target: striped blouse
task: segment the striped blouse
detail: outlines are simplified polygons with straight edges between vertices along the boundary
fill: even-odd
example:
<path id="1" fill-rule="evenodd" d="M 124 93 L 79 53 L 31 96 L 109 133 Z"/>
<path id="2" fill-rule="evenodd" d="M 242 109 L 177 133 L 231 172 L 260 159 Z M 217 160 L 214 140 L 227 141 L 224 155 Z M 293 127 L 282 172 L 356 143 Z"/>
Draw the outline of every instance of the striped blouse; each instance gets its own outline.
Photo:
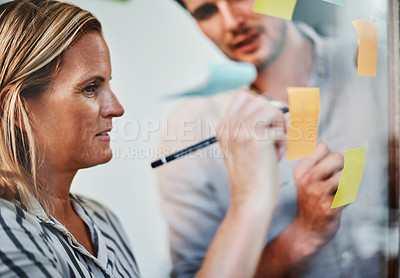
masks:
<path id="1" fill-rule="evenodd" d="M 108 210 L 97 202 L 71 194 L 72 203 L 75 211 L 88 226 L 97 258 L 90 254 L 83 246 L 78 243 L 70 232 L 55 219 L 47 215 L 37 200 L 32 200 L 34 210 L 28 212 L 23 205 L 18 205 L 0 198 L 0 277 L 49 277 L 53 278 L 68 277 L 140 277 L 137 265 L 126 236 L 118 219 Z"/>

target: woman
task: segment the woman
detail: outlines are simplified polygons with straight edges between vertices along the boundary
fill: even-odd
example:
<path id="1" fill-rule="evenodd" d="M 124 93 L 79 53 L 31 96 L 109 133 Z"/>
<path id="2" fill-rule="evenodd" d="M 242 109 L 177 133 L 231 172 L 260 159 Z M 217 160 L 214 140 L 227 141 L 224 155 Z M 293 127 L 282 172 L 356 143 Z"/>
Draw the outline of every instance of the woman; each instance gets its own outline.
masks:
<path id="1" fill-rule="evenodd" d="M 117 218 L 108 210 L 94 201 L 69 193 L 71 183 L 78 170 L 107 162 L 112 158 L 109 133 L 112 127 L 112 118 L 121 116 L 125 111 L 110 88 L 111 68 L 108 48 L 102 36 L 101 24 L 92 14 L 73 5 L 51 0 L 18 0 L 0 5 L 0 109 L 1 134 L 0 151 L 1 166 L 0 201 L 0 277 L 139 277 L 140 274 L 126 236 Z M 232 196 L 231 207 L 214 239 L 198 277 L 247 277 L 253 274 L 260 255 L 279 189 L 276 174 L 276 152 L 281 153 L 283 138 L 274 135 L 273 121 L 282 122 L 282 114 L 260 98 L 243 95 L 238 95 L 218 133 L 219 142 L 226 155 L 225 159 L 232 183 Z M 264 137 L 268 131 L 270 140 L 255 140 L 251 130 Z"/>

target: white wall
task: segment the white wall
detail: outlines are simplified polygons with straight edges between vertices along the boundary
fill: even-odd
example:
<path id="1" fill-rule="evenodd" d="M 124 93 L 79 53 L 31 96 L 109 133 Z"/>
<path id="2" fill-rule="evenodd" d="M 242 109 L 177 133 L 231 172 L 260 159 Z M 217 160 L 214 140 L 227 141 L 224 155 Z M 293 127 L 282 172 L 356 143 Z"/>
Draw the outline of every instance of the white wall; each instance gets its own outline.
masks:
<path id="1" fill-rule="evenodd" d="M 158 125 L 175 104 L 161 99 L 163 95 L 184 89 L 201 82 L 206 76 L 206 67 L 210 60 L 221 59 L 211 44 L 204 39 L 190 17 L 171 0 L 136 0 L 125 2 L 98 0 L 74 0 L 72 2 L 94 13 L 103 24 L 105 38 L 110 48 L 113 71 L 112 86 L 117 96 L 125 108 L 125 115 L 115 123 L 112 135 L 116 137 L 111 143 L 115 157 L 107 164 L 80 171 L 73 183 L 72 190 L 102 202 L 108 206 L 120 217 L 131 241 L 143 278 L 167 277 L 170 269 L 166 224 L 159 210 L 158 190 L 154 173 L 149 164 L 155 158 L 153 153 L 157 138 L 156 132 L 146 132 L 148 122 Z M 143 153 L 134 154 L 135 149 Z M 139 138 L 134 138 L 139 131 Z"/>

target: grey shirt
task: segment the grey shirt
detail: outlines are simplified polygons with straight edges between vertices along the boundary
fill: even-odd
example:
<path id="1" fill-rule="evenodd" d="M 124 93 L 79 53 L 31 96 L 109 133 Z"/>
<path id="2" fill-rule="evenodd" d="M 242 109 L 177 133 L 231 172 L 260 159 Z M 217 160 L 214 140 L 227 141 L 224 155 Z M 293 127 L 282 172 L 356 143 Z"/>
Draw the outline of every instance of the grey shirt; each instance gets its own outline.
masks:
<path id="1" fill-rule="evenodd" d="M 380 277 L 383 272 L 380 254 L 385 252 L 387 205 L 388 134 L 386 70 L 385 65 L 386 53 L 380 53 L 377 72 L 378 77 L 358 77 L 354 61 L 356 46 L 318 37 L 314 31 L 303 25 L 298 25 L 300 31 L 314 43 L 314 65 L 308 87 L 320 87 L 320 116 L 318 139 L 326 142 L 331 150 L 342 153 L 346 150 L 364 146 L 366 150 L 366 161 L 363 175 L 356 201 L 345 208 L 342 214 L 340 227 L 334 239 L 321 250 L 308 266 L 302 277 Z M 219 146 L 216 144 L 208 148 L 160 167 L 157 172 L 161 193 L 162 208 L 169 225 L 169 235 L 173 265 L 172 275 L 178 277 L 193 277 L 199 268 L 207 250 L 229 206 L 230 190 L 228 177 Z M 159 146 L 164 154 L 168 154 L 214 135 L 217 126 L 233 98 L 235 90 L 208 98 L 197 97 L 185 100 L 169 117 L 167 123 L 162 132 Z M 297 161 L 286 162 L 284 158 L 280 163 L 281 190 L 278 203 L 269 229 L 267 242 L 278 236 L 295 218 L 297 211 L 296 189 L 292 173 Z M 250 88 L 240 88 L 244 90 L 251 92 Z"/>

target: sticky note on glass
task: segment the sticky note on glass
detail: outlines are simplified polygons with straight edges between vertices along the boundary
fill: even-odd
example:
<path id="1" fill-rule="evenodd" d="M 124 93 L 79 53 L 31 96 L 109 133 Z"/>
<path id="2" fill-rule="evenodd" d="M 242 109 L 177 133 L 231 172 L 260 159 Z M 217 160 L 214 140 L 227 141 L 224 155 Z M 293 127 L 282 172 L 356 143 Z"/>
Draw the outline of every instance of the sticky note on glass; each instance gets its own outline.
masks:
<path id="1" fill-rule="evenodd" d="M 377 27 L 377 23 L 371 21 L 365 20 L 357 20 L 352 22 L 358 34 L 359 38 L 358 68 L 358 76 L 376 76 L 377 56 L 378 36 Z"/>
<path id="2" fill-rule="evenodd" d="M 255 0 L 253 8 L 253 11 L 259 13 L 288 20 L 291 20 L 293 15 L 294 9 L 296 5 L 297 0 Z"/>
<path id="3" fill-rule="evenodd" d="M 290 116 L 288 130 L 287 153 L 287 160 L 293 160 L 314 155 L 316 152 L 318 127 L 319 115 L 319 88 L 297 88 L 293 87 L 287 89 L 289 97 L 289 106 Z"/>
<path id="4" fill-rule="evenodd" d="M 209 96 L 214 95 L 218 93 L 233 90 L 243 86 L 251 84 L 255 79 L 257 75 L 256 67 L 252 64 L 239 62 L 231 62 L 226 64 L 217 64 L 211 65 L 209 72 L 208 78 L 198 86 L 192 90 L 188 92 L 180 93 L 171 95 L 166 97 L 177 98 L 196 96 Z"/>
<path id="5" fill-rule="evenodd" d="M 342 6 L 344 6 L 345 2 L 345 0 L 321 0 L 323 1 L 331 3 Z"/>
<path id="6" fill-rule="evenodd" d="M 337 192 L 334 198 L 331 208 L 336 208 L 350 203 L 354 201 L 356 197 L 361 180 L 364 168 L 365 162 L 365 147 L 345 151 L 344 156 L 344 168 L 342 173 L 340 179 Z"/>

